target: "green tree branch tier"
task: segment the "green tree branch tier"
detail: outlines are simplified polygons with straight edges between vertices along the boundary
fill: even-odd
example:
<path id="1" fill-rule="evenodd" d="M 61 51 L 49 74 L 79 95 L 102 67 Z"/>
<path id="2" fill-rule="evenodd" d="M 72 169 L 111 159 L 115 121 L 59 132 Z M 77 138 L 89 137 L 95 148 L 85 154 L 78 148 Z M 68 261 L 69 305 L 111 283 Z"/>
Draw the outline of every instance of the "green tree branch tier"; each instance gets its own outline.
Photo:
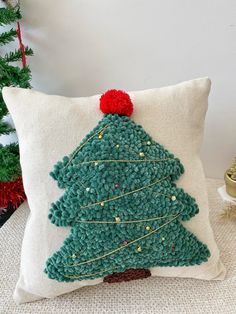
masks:
<path id="1" fill-rule="evenodd" d="M 127 116 L 113 112 L 106 114 L 98 124 L 82 141 L 72 154 L 56 164 L 51 175 L 57 182 L 59 187 L 66 190 L 64 195 L 51 206 L 49 214 L 50 221 L 57 226 L 62 227 L 70 226 L 71 230 L 70 234 L 60 249 L 47 260 L 45 271 L 49 278 L 61 281 L 71 281 L 100 278 L 116 273 L 121 273 L 131 269 L 149 269 L 154 267 L 173 266 L 187 266 L 198 265 L 208 260 L 210 253 L 206 245 L 199 241 L 196 236 L 189 231 L 182 225 L 182 221 L 187 221 L 197 214 L 199 210 L 195 199 L 188 194 L 182 189 L 177 187 L 175 181 L 183 174 L 184 169 L 179 159 L 169 152 L 160 144 L 156 142 L 138 125 Z M 112 90 L 106 93 L 114 93 L 119 91 Z"/>

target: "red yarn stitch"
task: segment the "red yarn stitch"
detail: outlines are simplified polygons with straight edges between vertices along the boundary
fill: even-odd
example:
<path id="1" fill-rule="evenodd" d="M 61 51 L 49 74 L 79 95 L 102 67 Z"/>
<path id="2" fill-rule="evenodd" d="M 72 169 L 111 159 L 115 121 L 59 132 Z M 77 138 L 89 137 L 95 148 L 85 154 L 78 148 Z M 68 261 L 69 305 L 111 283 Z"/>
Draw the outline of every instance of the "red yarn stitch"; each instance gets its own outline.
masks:
<path id="1" fill-rule="evenodd" d="M 9 202 L 11 202 L 13 206 L 17 207 L 26 199 L 26 195 L 25 195 L 23 186 L 22 179 L 20 176 L 17 180 L 8 182 L 0 182 L 0 206 L 1 208 L 5 208 L 8 206 Z"/>
<path id="2" fill-rule="evenodd" d="M 109 90 L 101 96 L 100 101 L 100 110 L 105 114 L 117 114 L 123 116 L 121 115 L 131 116 L 131 115 L 133 111 L 133 105 L 131 101 L 130 96 L 125 92 L 120 90 L 112 89 L 110 90 Z"/>

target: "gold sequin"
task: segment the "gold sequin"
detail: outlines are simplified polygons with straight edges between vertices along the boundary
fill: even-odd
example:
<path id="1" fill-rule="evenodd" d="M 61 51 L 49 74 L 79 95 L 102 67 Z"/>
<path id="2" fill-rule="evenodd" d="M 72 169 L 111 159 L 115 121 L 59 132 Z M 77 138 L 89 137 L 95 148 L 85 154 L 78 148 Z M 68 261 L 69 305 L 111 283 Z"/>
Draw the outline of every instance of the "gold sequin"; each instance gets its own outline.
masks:
<path id="1" fill-rule="evenodd" d="M 138 246 L 137 251 L 139 252 L 143 251 L 142 250 L 141 246 Z"/>
<path id="2" fill-rule="evenodd" d="M 121 221 L 120 217 L 115 217 L 115 219 L 116 223 L 120 223 Z"/>

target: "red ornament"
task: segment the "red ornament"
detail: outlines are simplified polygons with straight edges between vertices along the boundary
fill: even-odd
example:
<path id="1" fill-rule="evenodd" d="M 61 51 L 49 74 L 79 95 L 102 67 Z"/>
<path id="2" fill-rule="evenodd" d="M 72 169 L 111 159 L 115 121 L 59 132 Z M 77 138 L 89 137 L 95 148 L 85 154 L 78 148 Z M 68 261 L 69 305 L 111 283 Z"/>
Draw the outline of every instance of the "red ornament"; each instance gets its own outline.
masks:
<path id="1" fill-rule="evenodd" d="M 119 184 L 117 183 L 115 183 L 114 187 L 117 189 L 119 186 Z"/>
<path id="2" fill-rule="evenodd" d="M 17 180 L 8 182 L 0 182 L 0 207 L 2 208 L 6 208 L 9 204 L 10 203 L 16 208 L 26 199 L 26 195 L 25 195 L 23 186 L 22 179 L 20 176 Z"/>
<path id="3" fill-rule="evenodd" d="M 109 90 L 101 96 L 100 101 L 100 110 L 105 114 L 117 114 L 123 116 L 131 116 L 131 115 L 133 111 L 133 105 L 129 95 L 125 92 L 120 90 L 112 89 L 113 90 Z"/>
<path id="4" fill-rule="evenodd" d="M 128 241 L 126 240 L 124 241 L 123 242 L 123 243 L 125 246 L 128 245 Z"/>

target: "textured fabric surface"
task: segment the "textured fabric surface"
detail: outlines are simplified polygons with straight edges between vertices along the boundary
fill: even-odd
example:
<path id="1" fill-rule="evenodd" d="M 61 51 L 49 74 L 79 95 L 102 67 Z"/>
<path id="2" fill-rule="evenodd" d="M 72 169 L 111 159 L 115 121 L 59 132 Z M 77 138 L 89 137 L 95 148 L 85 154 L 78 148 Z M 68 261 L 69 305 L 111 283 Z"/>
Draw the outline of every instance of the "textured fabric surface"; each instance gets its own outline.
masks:
<path id="1" fill-rule="evenodd" d="M 14 297 L 17 302 L 27 302 L 46 297 L 54 297 L 74 290 L 87 285 L 93 285 L 102 282 L 102 278 L 69 283 L 50 280 L 43 271 L 46 261 L 61 245 L 70 232 L 70 227 L 59 228 L 50 223 L 47 217 L 51 203 L 58 199 L 64 192 L 57 187 L 54 180 L 48 175 L 54 164 L 64 156 L 73 151 L 85 135 L 91 131 L 103 116 L 99 108 L 99 95 L 81 98 L 70 98 L 46 95 L 32 90 L 20 89 L 10 87 L 3 89 L 4 98 L 14 121 L 19 139 L 23 180 L 25 189 L 31 212 L 26 227 L 22 247 L 20 276 L 15 290 Z M 204 78 L 181 83 L 176 85 L 162 88 L 129 93 L 134 106 L 133 120 L 142 126 L 151 137 L 180 159 L 186 171 L 177 182 L 178 186 L 195 198 L 199 207 L 199 214 L 188 221 L 183 223 L 184 227 L 197 236 L 199 240 L 209 248 L 211 255 L 208 261 L 198 266 L 178 267 L 156 267 L 151 269 L 152 276 L 187 277 L 210 280 L 224 278 L 225 270 L 219 259 L 219 254 L 208 218 L 208 203 L 202 166 L 199 156 L 199 152 L 202 140 L 205 115 L 207 108 L 210 80 Z"/>
<path id="2" fill-rule="evenodd" d="M 236 313 L 236 247 L 235 243 L 236 235 L 236 226 L 235 222 L 227 221 L 221 222 L 219 219 L 219 214 L 223 208 L 223 204 L 217 192 L 217 188 L 223 184 L 223 180 L 218 180 L 208 179 L 208 184 L 210 207 L 210 218 L 217 243 L 221 251 L 221 258 L 227 269 L 227 275 L 225 281 L 205 281 L 193 279 L 153 277 L 142 280 L 116 284 L 111 284 L 103 283 L 99 285 L 91 287 L 85 287 L 69 294 L 52 299 L 46 299 L 32 303 L 16 305 L 13 300 L 12 295 L 18 276 L 20 260 L 20 250 L 26 222 L 29 211 L 26 203 L 21 206 L 13 215 L 9 221 L 0 230 L 1 243 L 0 250 L 0 289 L 1 293 L 0 304 L 0 314 L 20 313 L 24 314 L 33 313 L 55 314 L 59 313 L 63 314 L 76 313 L 82 314 L 95 313 L 124 313 L 131 314 L 135 313 L 182 314 L 232 314 Z"/>

